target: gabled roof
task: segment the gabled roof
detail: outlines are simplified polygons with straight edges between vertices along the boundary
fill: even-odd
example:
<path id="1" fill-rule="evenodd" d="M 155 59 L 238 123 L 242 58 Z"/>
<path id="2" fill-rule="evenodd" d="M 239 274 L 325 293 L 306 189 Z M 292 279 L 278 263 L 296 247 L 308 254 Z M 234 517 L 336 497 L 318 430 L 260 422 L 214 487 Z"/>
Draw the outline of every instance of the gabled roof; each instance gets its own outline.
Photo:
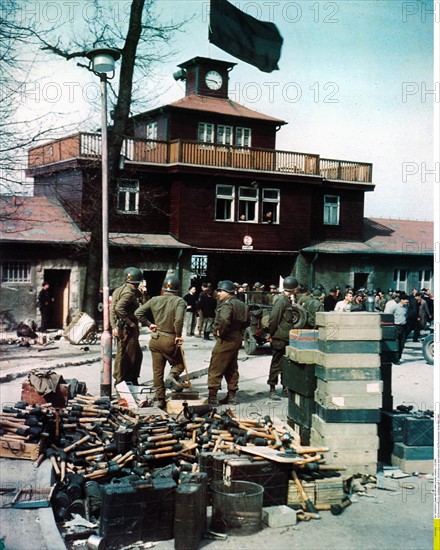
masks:
<path id="1" fill-rule="evenodd" d="M 325 241 L 303 248 L 302 252 L 312 252 L 332 254 L 360 253 L 365 254 L 398 254 L 421 255 L 433 255 L 434 247 L 434 225 L 432 221 L 425 221 L 377 218 L 364 218 L 364 241 Z"/>
<path id="2" fill-rule="evenodd" d="M 280 119 L 269 116 L 250 109 L 236 102 L 229 99 L 219 98 L 195 94 L 191 94 L 180 99 L 172 103 L 150 111 L 136 115 L 132 118 L 141 118 L 145 116 L 150 115 L 162 109 L 171 108 L 183 109 L 215 113 L 224 116 L 231 116 L 249 118 L 273 123 L 279 125 L 287 124 L 287 122 Z"/>
<path id="3" fill-rule="evenodd" d="M 86 244 L 89 239 L 89 233 L 81 231 L 62 206 L 56 199 L 43 196 L 15 196 L 13 197 L 0 197 L 0 203 L 2 207 L 0 237 L 0 241 L 4 243 L 67 244 Z M 109 241 L 111 246 L 118 246 L 144 248 L 162 248 L 187 249 L 194 248 L 189 245 L 181 243 L 171 235 L 165 234 L 124 233 L 110 232 Z"/>

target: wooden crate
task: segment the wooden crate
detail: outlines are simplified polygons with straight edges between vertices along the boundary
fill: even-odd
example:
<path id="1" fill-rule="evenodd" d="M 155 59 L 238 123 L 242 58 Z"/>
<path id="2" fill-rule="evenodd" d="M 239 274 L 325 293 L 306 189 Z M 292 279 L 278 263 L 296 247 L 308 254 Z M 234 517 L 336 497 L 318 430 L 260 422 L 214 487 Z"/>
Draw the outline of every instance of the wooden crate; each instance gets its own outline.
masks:
<path id="1" fill-rule="evenodd" d="M 15 440 L 17 441 L 1 439 L 0 442 L 0 458 L 20 459 L 24 459 L 29 460 L 36 461 L 40 455 L 41 447 L 39 443 L 28 443 L 23 441 Z"/>

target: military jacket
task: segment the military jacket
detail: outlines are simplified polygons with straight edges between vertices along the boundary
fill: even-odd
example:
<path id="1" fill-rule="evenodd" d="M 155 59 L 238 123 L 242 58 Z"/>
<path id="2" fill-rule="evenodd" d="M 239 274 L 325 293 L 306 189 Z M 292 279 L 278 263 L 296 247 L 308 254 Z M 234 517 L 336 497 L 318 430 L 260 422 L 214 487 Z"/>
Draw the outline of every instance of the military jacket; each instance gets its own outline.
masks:
<path id="1" fill-rule="evenodd" d="M 272 308 L 269 319 L 269 333 L 272 338 L 282 340 L 288 343 L 289 339 L 289 332 L 293 327 L 293 313 L 292 304 L 290 298 L 283 293 L 279 295 Z"/>
<path id="2" fill-rule="evenodd" d="M 137 309 L 135 313 L 137 319 L 144 325 L 150 326 L 152 324 L 157 325 L 159 331 L 181 337 L 186 309 L 187 305 L 184 299 L 176 295 L 165 292 L 162 295 L 153 297 Z"/>
<path id="3" fill-rule="evenodd" d="M 134 313 L 139 306 L 142 300 L 142 294 L 135 288 L 129 284 L 125 283 L 114 291 L 112 295 L 112 300 L 110 308 L 110 321 L 112 328 L 118 328 L 118 320 L 125 322 L 125 323 L 132 322 L 137 324 L 137 320 Z"/>
<path id="4" fill-rule="evenodd" d="M 246 305 L 234 295 L 231 295 L 223 300 L 219 300 L 216 310 L 214 324 L 214 334 L 218 336 L 223 340 L 232 340 L 243 332 L 247 324 L 248 318 L 248 310 Z"/>

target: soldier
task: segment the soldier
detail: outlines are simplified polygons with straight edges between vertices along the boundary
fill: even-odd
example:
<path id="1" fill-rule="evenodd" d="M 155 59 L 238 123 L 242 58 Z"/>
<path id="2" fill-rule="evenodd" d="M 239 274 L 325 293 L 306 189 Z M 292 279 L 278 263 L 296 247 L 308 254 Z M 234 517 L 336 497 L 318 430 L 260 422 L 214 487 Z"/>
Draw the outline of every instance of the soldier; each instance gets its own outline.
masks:
<path id="1" fill-rule="evenodd" d="M 143 279 L 143 275 L 141 269 L 130 267 L 124 270 L 125 280 L 124 284 L 116 289 L 112 295 L 112 300 L 110 308 L 110 319 L 113 335 L 117 340 L 117 350 L 114 363 L 113 375 L 116 385 L 122 381 L 131 382 L 137 386 L 141 367 L 143 356 L 139 341 L 139 328 L 137 320 L 134 314 L 135 311 L 143 300 L 143 293 L 139 290 L 139 286 Z"/>
<path id="2" fill-rule="evenodd" d="M 160 408 L 165 409 L 166 405 L 165 387 L 170 387 L 176 391 L 182 390 L 182 386 L 179 381 L 179 377 L 184 369 L 183 360 L 180 346 L 183 342 L 182 335 L 185 313 L 187 305 L 184 299 L 178 296 L 180 289 L 179 279 L 175 276 L 169 276 L 165 278 L 160 296 L 153 297 L 135 311 L 135 315 L 142 325 L 147 325 L 153 333 L 150 338 L 149 347 L 152 356 L 153 382 L 156 393 L 156 405 Z M 164 373 L 167 360 L 171 364 L 170 375 L 164 381 Z"/>
<path id="3" fill-rule="evenodd" d="M 270 288 L 270 293 L 267 297 L 269 306 L 270 305 L 273 305 L 276 300 L 278 296 L 278 288 L 275 284 L 271 284 L 269 288 Z"/>
<path id="4" fill-rule="evenodd" d="M 315 328 L 316 320 L 316 312 L 320 311 L 324 311 L 324 306 L 322 300 L 322 290 L 318 288 L 313 290 L 312 295 L 309 299 L 303 303 L 303 307 L 307 313 L 307 324 L 309 328 Z"/>
<path id="5" fill-rule="evenodd" d="M 216 338 L 216 342 L 213 348 L 208 373 L 208 404 L 214 405 L 223 404 L 235 404 L 238 387 L 239 374 L 237 358 L 239 350 L 242 344 L 243 332 L 247 322 L 247 309 L 244 303 L 236 297 L 234 283 L 228 279 L 218 283 L 217 292 L 218 305 L 217 305 L 214 323 L 214 334 Z M 227 383 L 227 394 L 225 398 L 219 401 L 217 395 L 223 376 Z"/>
<path id="6" fill-rule="evenodd" d="M 304 304 L 309 298 L 310 300 L 310 294 L 306 285 L 299 285 L 295 302 L 300 306 L 304 306 Z"/>
<path id="7" fill-rule="evenodd" d="M 285 350 L 289 340 L 289 333 L 293 326 L 293 318 L 291 298 L 298 286 L 298 282 L 296 278 L 292 276 L 287 276 L 284 280 L 283 287 L 283 291 L 275 302 L 269 317 L 269 327 L 270 341 L 273 354 L 267 383 L 270 387 L 269 395 L 271 399 L 276 400 L 281 399 L 276 394 L 275 389 L 278 382 L 278 377 L 282 372 L 282 360 L 285 354 Z"/>

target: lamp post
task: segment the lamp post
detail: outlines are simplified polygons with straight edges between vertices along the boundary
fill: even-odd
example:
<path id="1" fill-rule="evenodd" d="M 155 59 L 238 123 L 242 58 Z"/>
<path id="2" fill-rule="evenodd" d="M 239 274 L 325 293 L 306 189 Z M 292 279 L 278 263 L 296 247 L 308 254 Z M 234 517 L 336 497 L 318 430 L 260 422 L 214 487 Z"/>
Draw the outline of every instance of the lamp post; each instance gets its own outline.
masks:
<path id="1" fill-rule="evenodd" d="M 102 271 L 103 293 L 103 330 L 101 340 L 101 354 L 102 358 L 101 371 L 101 396 L 111 396 L 112 346 L 112 336 L 109 315 L 109 263 L 108 188 L 108 152 L 107 129 L 107 80 L 114 77 L 115 63 L 120 57 L 120 51 L 112 48 L 98 48 L 90 51 L 86 54 L 90 62 L 89 69 L 100 77 L 101 87 L 101 126 L 102 142 L 101 146 L 102 168 Z"/>

